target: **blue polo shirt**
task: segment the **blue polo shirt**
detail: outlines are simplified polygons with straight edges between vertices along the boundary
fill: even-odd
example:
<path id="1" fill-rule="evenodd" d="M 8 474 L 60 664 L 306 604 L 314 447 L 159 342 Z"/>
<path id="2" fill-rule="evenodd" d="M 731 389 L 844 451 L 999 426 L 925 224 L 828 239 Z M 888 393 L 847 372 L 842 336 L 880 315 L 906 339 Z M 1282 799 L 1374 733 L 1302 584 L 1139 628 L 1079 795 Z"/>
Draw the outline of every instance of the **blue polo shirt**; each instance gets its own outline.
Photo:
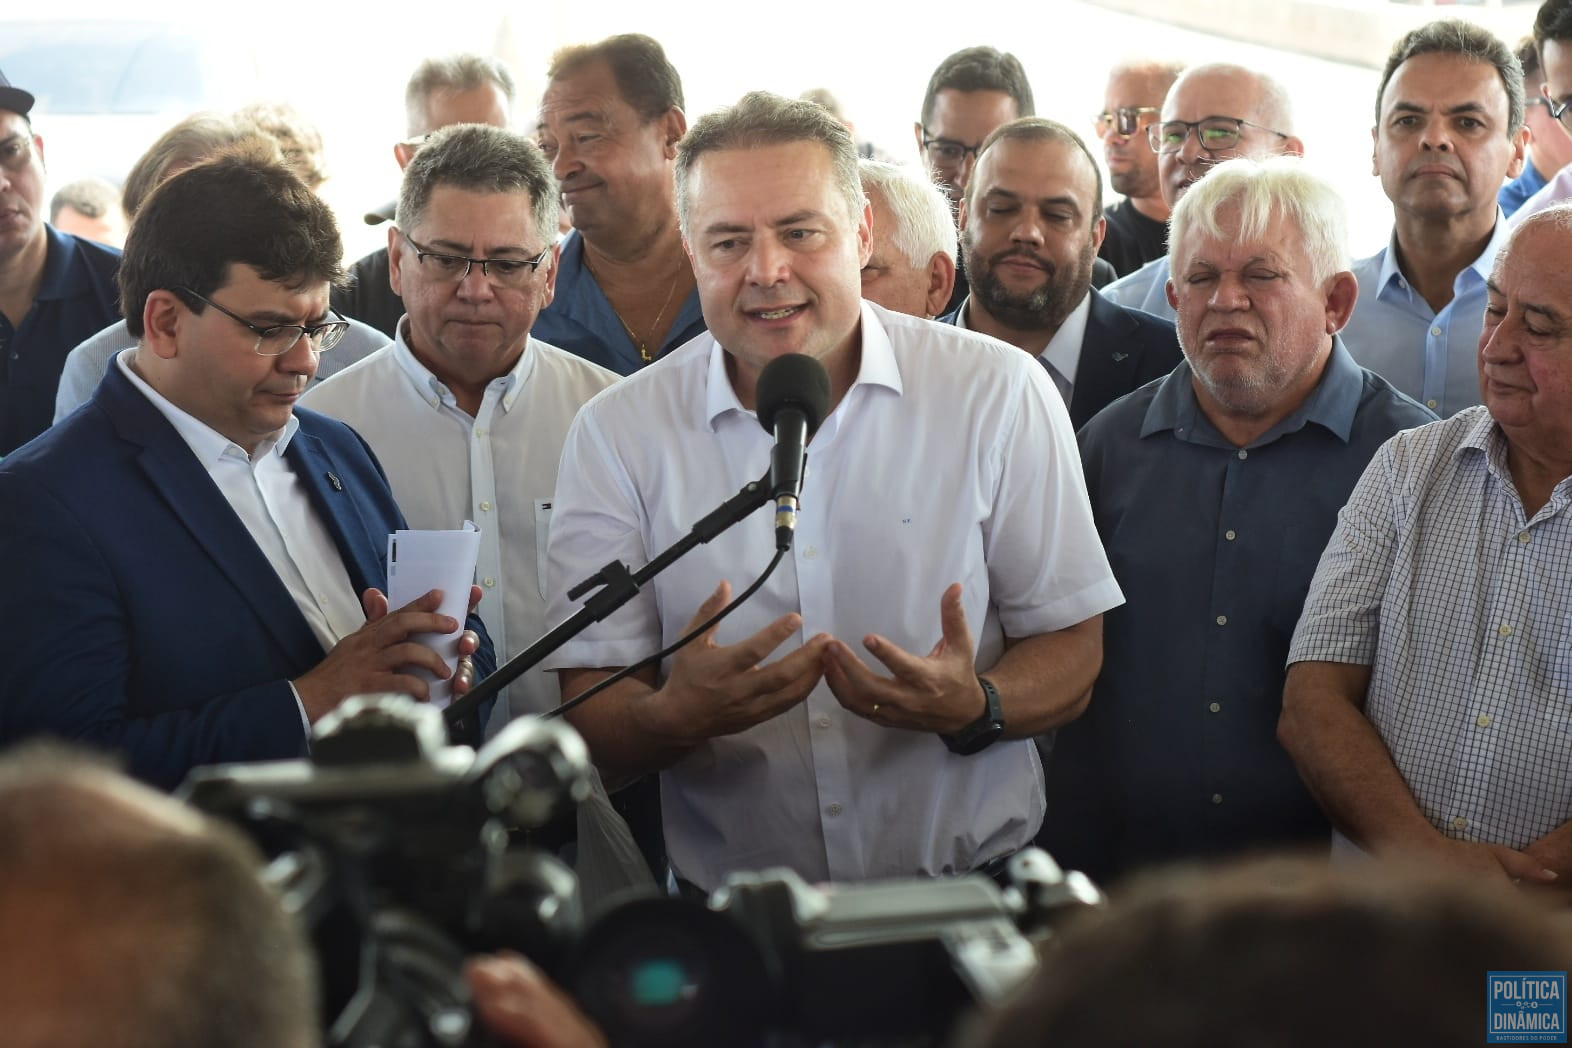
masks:
<path id="1" fill-rule="evenodd" d="M 121 318 L 116 278 L 121 255 L 118 250 L 46 227 L 48 245 L 43 281 L 34 302 L 18 326 L 0 313 L 0 455 L 6 455 L 42 432 L 52 424 L 57 387 L 66 356 L 80 342 Z"/>
<path id="2" fill-rule="evenodd" d="M 1513 214 L 1530 198 L 1547 184 L 1548 179 L 1530 159 L 1519 177 L 1504 185 L 1498 193 L 1498 203 L 1505 215 L 1509 217 Z"/>
<path id="3" fill-rule="evenodd" d="M 535 337 L 623 375 L 631 374 L 644 366 L 645 362 L 599 285 L 584 263 L 584 240 L 575 229 L 563 239 L 553 301 L 538 317 L 530 333 Z M 707 330 L 696 289 L 682 303 L 668 337 L 655 356 L 662 356 Z"/>
<path id="4" fill-rule="evenodd" d="M 1343 504 L 1378 447 L 1395 432 L 1434 420 L 1434 415 L 1359 365 L 1337 339 L 1321 381 L 1300 408 L 1244 449 L 1224 438 L 1200 409 L 1188 364 L 1109 405 L 1082 429 L 1079 443 L 1096 524 L 1127 603 L 1104 615 L 1104 664 L 1085 715 L 1059 730 L 1047 770 L 1047 816 L 1039 840 L 1062 864 L 1106 881 L 1151 863 L 1226 854 L 1257 847 L 1329 843 L 1329 826 L 1276 739 L 1288 647 L 1314 571 Z"/>

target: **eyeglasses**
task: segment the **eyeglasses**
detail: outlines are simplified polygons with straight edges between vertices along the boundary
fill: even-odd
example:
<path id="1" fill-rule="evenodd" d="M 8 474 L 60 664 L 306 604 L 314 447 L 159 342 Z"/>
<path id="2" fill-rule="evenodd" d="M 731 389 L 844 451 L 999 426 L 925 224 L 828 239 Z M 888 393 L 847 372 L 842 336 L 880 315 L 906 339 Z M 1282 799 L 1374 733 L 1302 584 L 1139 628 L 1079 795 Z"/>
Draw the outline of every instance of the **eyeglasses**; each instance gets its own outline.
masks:
<path id="1" fill-rule="evenodd" d="M 9 173 L 16 174 L 26 170 L 31 164 L 33 156 L 33 149 L 31 141 L 27 136 L 16 134 L 0 140 L 0 168 Z"/>
<path id="2" fill-rule="evenodd" d="M 1171 121 L 1150 125 L 1147 129 L 1151 148 L 1162 155 L 1180 152 L 1191 132 L 1195 133 L 1199 148 L 1206 152 L 1213 153 L 1233 148 L 1239 143 L 1244 127 L 1256 128 L 1287 140 L 1289 135 L 1242 119 L 1213 116 L 1196 122 L 1182 121 Z"/>
<path id="3" fill-rule="evenodd" d="M 1558 103 L 1546 99 L 1547 108 L 1551 116 L 1568 127 L 1572 129 L 1572 119 L 1568 119 L 1568 111 L 1572 104 L 1572 99 Z"/>
<path id="4" fill-rule="evenodd" d="M 320 354 L 332 349 L 343 337 L 350 325 L 339 313 L 330 310 L 337 319 L 314 325 L 282 325 L 260 326 L 249 321 L 221 305 L 185 286 L 173 288 L 177 293 L 190 296 L 212 307 L 258 335 L 253 351 L 260 355 L 270 357 L 281 356 L 294 348 L 302 337 L 306 338 L 314 352 Z"/>
<path id="5" fill-rule="evenodd" d="M 1101 138 L 1112 132 L 1125 137 L 1134 136 L 1141 128 L 1141 115 L 1146 114 L 1156 114 L 1160 112 L 1159 106 L 1123 106 L 1111 111 L 1104 111 L 1093 118 L 1096 134 Z"/>
<path id="6" fill-rule="evenodd" d="M 400 231 L 404 239 L 414 248 L 418 262 L 441 282 L 456 283 L 466 279 L 474 265 L 479 265 L 485 278 L 494 286 L 516 288 L 523 286 L 552 251 L 548 245 L 537 257 L 528 259 L 473 258 L 436 252 L 426 248 L 407 234 Z"/>
<path id="7" fill-rule="evenodd" d="M 1552 103 L 1542 97 L 1525 97 L 1525 107 L 1543 106 L 1548 109 L 1552 109 Z"/>
<path id="8" fill-rule="evenodd" d="M 936 165 L 951 167 L 959 167 L 968 156 L 976 160 L 982 145 L 968 146 L 952 139 L 930 137 L 924 130 L 922 140 L 922 146 L 929 160 Z"/>

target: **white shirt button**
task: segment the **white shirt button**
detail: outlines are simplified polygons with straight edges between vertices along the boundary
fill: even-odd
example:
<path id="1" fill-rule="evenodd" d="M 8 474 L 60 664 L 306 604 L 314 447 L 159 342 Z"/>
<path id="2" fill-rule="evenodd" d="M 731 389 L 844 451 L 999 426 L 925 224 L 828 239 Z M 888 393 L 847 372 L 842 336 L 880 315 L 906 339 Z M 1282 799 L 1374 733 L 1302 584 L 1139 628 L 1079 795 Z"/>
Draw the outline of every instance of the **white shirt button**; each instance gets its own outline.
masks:
<path id="1" fill-rule="evenodd" d="M 1438 408 L 1438 401 L 1434 399 L 1430 399 L 1426 401 L 1426 406 L 1431 409 L 1434 410 Z"/>
<path id="2" fill-rule="evenodd" d="M 1214 793 L 1211 797 L 1211 802 L 1215 805 L 1219 805 L 1223 803 L 1223 796 L 1219 793 Z"/>
<path id="3" fill-rule="evenodd" d="M 1512 636 L 1513 628 L 1510 624 L 1502 624 L 1498 629 L 1498 634 L 1503 638 Z"/>
<path id="4" fill-rule="evenodd" d="M 1230 542 L 1235 540 L 1236 536 L 1236 532 L 1232 529 L 1230 529 L 1225 532 L 1225 539 Z"/>
<path id="5" fill-rule="evenodd" d="M 1239 449 L 1237 453 L 1237 459 L 1244 460 L 1248 458 L 1248 449 Z"/>
<path id="6" fill-rule="evenodd" d="M 1226 615 L 1220 615 L 1216 617 L 1216 624 L 1219 626 L 1226 626 L 1228 620 Z"/>
<path id="7" fill-rule="evenodd" d="M 818 727 L 828 729 L 831 725 L 831 719 L 827 716 L 821 716 L 818 720 Z"/>
<path id="8" fill-rule="evenodd" d="M 474 431 L 475 437 L 483 437 L 488 433 L 484 427 L 477 427 Z"/>
<path id="9" fill-rule="evenodd" d="M 817 547 L 809 546 L 803 550 L 803 555 L 805 559 L 816 559 L 819 554 L 816 548 Z"/>
<path id="10" fill-rule="evenodd" d="M 1468 820 L 1463 817 L 1459 816 L 1452 819 L 1452 825 L 1459 830 L 1463 830 L 1467 828 L 1468 824 Z"/>
<path id="11" fill-rule="evenodd" d="M 1221 707 L 1219 702 L 1211 702 L 1208 708 L 1213 714 L 1220 712 Z"/>
<path id="12" fill-rule="evenodd" d="M 838 803 L 831 803 L 827 809 L 828 814 L 832 816 L 838 816 L 842 811 L 842 806 Z"/>
<path id="13" fill-rule="evenodd" d="M 488 577 L 483 580 L 484 587 L 490 588 L 495 586 L 495 579 L 492 577 Z"/>
<path id="14" fill-rule="evenodd" d="M 1520 544 L 1528 544 L 1532 542 L 1532 535 L 1526 531 L 1518 534 L 1518 540 Z"/>
<path id="15" fill-rule="evenodd" d="M 1482 728 L 1488 727 L 1491 725 L 1492 721 L 1491 717 L 1487 715 L 1481 714 L 1476 719 L 1476 724 Z"/>
<path id="16" fill-rule="evenodd" d="M 1439 337 L 1442 333 L 1442 329 L 1438 326 L 1433 326 L 1430 330 L 1430 335 Z"/>
<path id="17" fill-rule="evenodd" d="M 483 511 L 490 511 L 491 507 L 491 503 L 488 501 L 482 501 L 479 508 Z"/>

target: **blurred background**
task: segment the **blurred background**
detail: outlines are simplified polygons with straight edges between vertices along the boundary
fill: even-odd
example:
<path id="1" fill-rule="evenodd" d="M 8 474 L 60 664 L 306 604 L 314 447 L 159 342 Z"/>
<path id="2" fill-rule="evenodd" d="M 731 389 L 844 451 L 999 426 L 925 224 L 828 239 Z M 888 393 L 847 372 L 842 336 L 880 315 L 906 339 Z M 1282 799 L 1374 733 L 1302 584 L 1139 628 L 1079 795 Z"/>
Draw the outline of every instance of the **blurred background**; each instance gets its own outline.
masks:
<path id="1" fill-rule="evenodd" d="M 57 18 L 41 7 L 21 18 L 14 4 L 0 19 L 0 71 L 38 97 L 33 126 L 44 138 L 51 188 L 88 175 L 117 181 L 166 127 L 197 109 L 230 111 L 250 102 L 287 102 L 317 124 L 324 136 L 329 179 L 322 192 L 340 215 L 350 261 L 385 242 L 385 230 L 365 225 L 362 214 L 396 196 L 398 173 L 391 146 L 404 137 L 403 90 L 409 74 L 424 57 L 462 50 L 496 56 L 510 64 L 520 86 L 516 125 L 530 131 L 549 56 L 557 47 L 630 30 L 659 38 L 683 77 L 690 120 L 757 87 L 791 95 L 826 87 L 839 98 L 858 135 L 902 162 L 918 162 L 912 131 L 928 76 L 943 57 L 962 46 L 987 43 L 1019 55 L 1031 77 L 1039 114 L 1062 120 L 1090 138 L 1109 66 L 1129 56 L 1230 61 L 1274 72 L 1291 91 L 1308 161 L 1340 184 L 1348 201 L 1355 256 L 1379 249 L 1390 232 L 1390 206 L 1370 172 L 1370 133 L 1379 68 L 1393 39 L 1417 22 L 1454 14 L 1482 21 L 1513 45 L 1529 30 L 1537 3 L 1499 0 L 1463 5 L 1364 0 L 996 0 L 985 5 L 873 5 L 813 0 L 758 7 L 700 0 L 679 7 L 621 0 L 589 5 L 532 5 L 474 0 L 455 8 L 395 0 L 370 8 L 331 1 L 270 11 L 255 4 L 225 8 L 175 0 L 147 0 L 129 20 L 125 3 L 79 0 Z"/>

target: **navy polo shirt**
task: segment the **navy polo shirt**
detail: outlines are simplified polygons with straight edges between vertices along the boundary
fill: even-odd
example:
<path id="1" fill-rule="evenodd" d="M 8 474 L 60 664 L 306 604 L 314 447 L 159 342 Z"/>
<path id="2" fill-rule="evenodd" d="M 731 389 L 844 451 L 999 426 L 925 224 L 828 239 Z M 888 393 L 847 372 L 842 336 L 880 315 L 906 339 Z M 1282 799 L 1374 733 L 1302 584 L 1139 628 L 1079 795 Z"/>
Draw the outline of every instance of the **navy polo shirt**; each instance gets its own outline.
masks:
<path id="1" fill-rule="evenodd" d="M 8 318 L 0 313 L 0 455 L 6 455 L 42 432 L 52 424 L 57 387 L 66 356 L 81 342 L 120 319 L 117 274 L 121 253 L 116 249 L 61 232 L 45 225 L 48 244 L 43 283 L 30 309 L 23 318 Z"/>
<path id="2" fill-rule="evenodd" d="M 538 317 L 530 333 L 535 337 L 623 375 L 633 374 L 646 363 L 599 285 L 584 263 L 584 242 L 580 233 L 574 229 L 563 240 L 553 301 Z M 707 330 L 696 289 L 681 304 L 669 335 L 656 354 L 657 358 Z"/>
<path id="3" fill-rule="evenodd" d="M 1188 363 L 1108 406 L 1080 431 L 1082 458 L 1096 523 L 1127 603 L 1104 615 L 1104 664 L 1085 715 L 1059 731 L 1047 771 L 1047 817 L 1039 840 L 1062 864 L 1107 881 L 1150 863 L 1225 854 L 1258 847 L 1328 844 L 1330 828 L 1276 739 L 1288 647 L 1316 566 L 1351 490 L 1380 445 L 1397 431 L 1433 421 L 1433 414 L 1354 361 L 1338 339 L 1320 383 L 1301 407 L 1247 447 L 1237 447 L 1219 433 L 1199 407 Z"/>

